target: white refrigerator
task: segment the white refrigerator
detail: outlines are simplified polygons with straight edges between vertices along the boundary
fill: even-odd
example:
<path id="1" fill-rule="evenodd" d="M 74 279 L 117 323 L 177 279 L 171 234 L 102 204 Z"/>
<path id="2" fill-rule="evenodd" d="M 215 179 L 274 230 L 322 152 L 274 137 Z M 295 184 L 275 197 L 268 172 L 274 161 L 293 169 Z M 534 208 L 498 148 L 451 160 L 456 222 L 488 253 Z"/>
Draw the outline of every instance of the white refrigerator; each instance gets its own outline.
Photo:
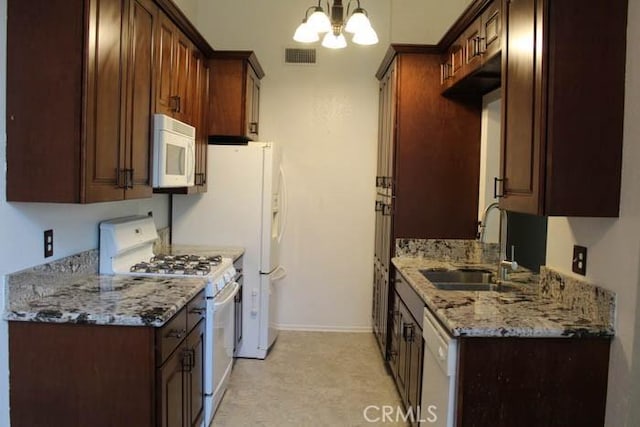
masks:
<path id="1" fill-rule="evenodd" d="M 240 246 L 245 248 L 243 263 L 244 284 L 243 291 L 242 341 L 237 352 L 238 357 L 264 359 L 278 334 L 275 323 L 278 282 L 287 273 L 279 262 L 280 246 L 285 228 L 286 210 L 286 187 L 284 174 L 280 164 L 281 153 L 276 144 L 268 142 L 249 142 L 248 145 L 208 145 L 207 192 L 201 195 L 174 196 L 172 215 L 172 243 L 177 244 L 187 244 L 217 246 Z"/>

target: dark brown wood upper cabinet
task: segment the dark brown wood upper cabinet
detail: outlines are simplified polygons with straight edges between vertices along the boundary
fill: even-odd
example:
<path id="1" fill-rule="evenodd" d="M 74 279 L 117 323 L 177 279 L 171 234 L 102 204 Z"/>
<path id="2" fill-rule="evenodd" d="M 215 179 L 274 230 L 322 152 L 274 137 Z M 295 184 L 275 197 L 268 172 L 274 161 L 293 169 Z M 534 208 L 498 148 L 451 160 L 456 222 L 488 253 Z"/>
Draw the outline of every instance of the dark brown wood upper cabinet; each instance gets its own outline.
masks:
<path id="1" fill-rule="evenodd" d="M 196 129 L 196 153 L 195 176 L 195 185 L 192 189 L 192 192 L 202 193 L 206 192 L 207 184 L 206 180 L 208 127 L 207 121 L 207 117 L 209 82 L 209 70 L 208 63 L 198 50 L 192 50 L 192 59 L 191 76 L 189 80 L 190 88 L 189 88 L 193 120 L 193 125 Z"/>
<path id="2" fill-rule="evenodd" d="M 159 13 L 156 48 L 156 58 L 157 77 L 155 105 L 156 113 L 172 116 L 175 108 L 174 89 L 175 86 L 173 74 L 176 73 L 174 63 L 175 47 L 178 30 L 171 20 L 163 13 Z"/>
<path id="3" fill-rule="evenodd" d="M 208 112 L 209 95 L 208 66 L 205 56 L 201 52 L 178 27 L 170 18 L 161 11 L 158 20 L 158 34 L 156 46 L 156 66 L 158 75 L 155 96 L 155 113 L 164 114 L 186 123 L 196 128 L 196 148 L 195 185 L 190 187 L 166 188 L 153 189 L 158 193 L 189 194 L 206 192 L 206 179 L 208 120 L 204 115 Z"/>
<path id="4" fill-rule="evenodd" d="M 484 11 L 481 18 L 481 31 L 480 38 L 478 42 L 482 57 L 484 62 L 488 61 L 496 55 L 500 53 L 502 49 L 502 30 L 503 26 L 502 21 L 502 0 L 494 0 Z"/>
<path id="5" fill-rule="evenodd" d="M 389 243 L 392 250 L 396 238 L 474 238 L 476 230 L 480 149 L 480 120 L 481 104 L 478 99 L 461 102 L 441 97 L 439 84 L 441 54 L 435 46 L 392 45 L 378 71 L 377 76 L 381 82 L 381 109 L 388 117 L 381 117 L 383 125 L 379 140 L 382 163 L 387 165 L 377 173 L 387 175 L 388 196 L 393 196 L 393 205 L 390 209 L 392 236 Z"/>
<path id="6" fill-rule="evenodd" d="M 154 68 L 154 45 L 155 29 L 157 17 L 157 8 L 152 0 L 130 0 L 129 15 L 130 28 L 128 57 L 127 96 L 127 108 L 125 116 L 129 123 L 125 126 L 126 134 L 125 156 L 129 158 L 124 162 L 131 165 L 132 187 L 125 192 L 125 198 L 136 198 L 149 197 L 152 191 L 151 185 L 152 166 L 151 162 L 152 142 L 152 118 L 151 113 L 153 109 L 155 77 Z"/>
<path id="7" fill-rule="evenodd" d="M 501 207 L 508 210 L 541 215 L 616 217 L 619 211 L 623 121 L 627 2 L 586 2 L 578 0 L 553 1 L 545 0 L 505 0 L 504 7 L 507 38 L 503 55 L 503 80 L 502 189 Z"/>
<path id="8" fill-rule="evenodd" d="M 208 62 L 202 53 L 196 48 L 191 46 L 188 71 L 188 75 L 186 79 L 186 95 L 181 97 L 181 113 L 165 107 L 165 105 L 171 105 L 173 101 L 169 101 L 169 97 L 163 96 L 167 93 L 175 93 L 158 89 L 156 100 L 156 111 L 174 117 L 179 120 L 185 121 L 196 129 L 195 144 L 195 162 L 194 185 L 187 187 L 155 188 L 153 191 L 157 193 L 186 194 L 205 193 L 207 188 L 207 158 L 208 124 L 209 86 L 209 67 Z M 165 76 L 169 75 L 173 72 L 169 69 L 159 72 Z M 158 50 L 162 51 L 162 46 L 158 46 Z M 157 68 L 162 68 L 161 62 Z M 162 100 L 167 99 L 168 104 Z M 159 78 L 159 84 L 163 81 Z M 176 87 L 180 86 L 176 82 Z"/>
<path id="9" fill-rule="evenodd" d="M 193 112 L 194 103 L 191 80 L 197 77 L 197 64 L 193 64 L 194 52 L 198 51 L 187 37 L 168 16 L 160 11 L 159 17 L 157 51 L 158 86 L 156 90 L 155 107 L 156 112 L 167 115 L 186 123 L 193 125 L 195 118 Z"/>
<path id="10" fill-rule="evenodd" d="M 447 50 L 443 60 L 441 84 L 444 95 L 482 95 L 500 86 L 500 53 L 502 49 L 502 0 L 479 0 L 472 3 L 439 44 L 440 49 Z M 449 45 L 445 43 L 449 38 L 454 39 Z"/>
<path id="11" fill-rule="evenodd" d="M 216 51 L 210 62 L 210 85 L 211 97 L 209 103 L 209 134 L 223 137 L 228 136 L 245 138 L 257 141 L 259 133 L 259 118 L 260 80 L 264 77 L 264 73 L 254 53 L 250 51 Z"/>
<path id="12" fill-rule="evenodd" d="M 7 135 L 7 201 L 85 203 L 120 200 L 130 198 L 150 197 L 151 120 L 154 76 L 153 55 L 157 7 L 151 0 L 46 0 L 27 2 L 13 0 L 8 3 Z M 34 45 L 41 54 L 34 54 Z"/>

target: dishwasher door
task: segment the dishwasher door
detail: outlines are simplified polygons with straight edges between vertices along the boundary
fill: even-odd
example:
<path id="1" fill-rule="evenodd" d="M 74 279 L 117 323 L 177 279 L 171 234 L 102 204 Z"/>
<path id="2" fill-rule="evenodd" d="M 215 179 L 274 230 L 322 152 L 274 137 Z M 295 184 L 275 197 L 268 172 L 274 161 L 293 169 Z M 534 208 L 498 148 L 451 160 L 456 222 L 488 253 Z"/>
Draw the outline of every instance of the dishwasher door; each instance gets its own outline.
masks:
<path id="1" fill-rule="evenodd" d="M 457 359 L 457 340 L 453 339 L 439 323 L 429 309 L 424 308 L 423 335 L 425 343 L 422 385 L 422 398 L 420 410 L 421 427 L 453 427 L 455 423 L 455 402 Z"/>

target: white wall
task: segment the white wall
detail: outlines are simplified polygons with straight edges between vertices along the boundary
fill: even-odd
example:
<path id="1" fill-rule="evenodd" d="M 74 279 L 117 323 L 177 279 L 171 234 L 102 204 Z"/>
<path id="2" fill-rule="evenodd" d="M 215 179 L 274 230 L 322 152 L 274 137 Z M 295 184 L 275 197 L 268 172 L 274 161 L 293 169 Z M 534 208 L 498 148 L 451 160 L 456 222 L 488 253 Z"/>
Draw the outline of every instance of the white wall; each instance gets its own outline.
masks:
<path id="1" fill-rule="evenodd" d="M 96 204 L 84 206 L 57 204 L 6 203 L 5 161 L 6 157 L 6 13 L 7 0 L 0 0 L 0 70 L 0 239 L 0 283 L 3 287 L 0 291 L 0 307 L 4 307 L 4 275 L 18 270 L 98 247 L 98 222 L 104 219 L 135 214 L 145 214 L 152 210 L 158 227 L 166 227 L 168 223 L 168 196 L 155 196 L 148 200 Z M 0 320 L 0 426 L 9 426 L 8 389 L 8 347 L 7 322 Z M 45 260 L 43 256 L 43 231 L 47 229 L 54 229 L 54 257 Z"/>
<path id="2" fill-rule="evenodd" d="M 640 114 L 640 47 L 633 41 L 640 39 L 640 3 L 631 1 L 629 5 L 628 28 L 623 165 L 620 218 L 614 219 L 576 218 L 549 218 L 547 242 L 547 265 L 571 274 L 572 250 L 574 243 L 588 247 L 587 278 L 617 293 L 617 307 L 616 336 L 612 343 L 609 377 L 606 426 L 640 426 L 640 325 L 640 294 L 638 290 L 640 278 L 640 167 L 640 122 L 636 119 Z"/>

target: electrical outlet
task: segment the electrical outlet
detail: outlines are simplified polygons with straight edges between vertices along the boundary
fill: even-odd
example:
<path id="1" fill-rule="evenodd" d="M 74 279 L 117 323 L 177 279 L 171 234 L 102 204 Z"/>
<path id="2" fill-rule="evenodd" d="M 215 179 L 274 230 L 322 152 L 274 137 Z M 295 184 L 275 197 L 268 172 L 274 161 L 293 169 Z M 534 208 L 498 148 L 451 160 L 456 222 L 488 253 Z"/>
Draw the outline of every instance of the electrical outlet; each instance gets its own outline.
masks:
<path id="1" fill-rule="evenodd" d="M 53 256 L 53 230 L 51 229 L 49 230 L 45 230 L 44 233 L 44 256 L 45 258 Z"/>
<path id="2" fill-rule="evenodd" d="M 587 257 L 587 248 L 582 246 L 574 245 L 572 264 L 572 272 L 582 275 L 586 275 Z"/>

